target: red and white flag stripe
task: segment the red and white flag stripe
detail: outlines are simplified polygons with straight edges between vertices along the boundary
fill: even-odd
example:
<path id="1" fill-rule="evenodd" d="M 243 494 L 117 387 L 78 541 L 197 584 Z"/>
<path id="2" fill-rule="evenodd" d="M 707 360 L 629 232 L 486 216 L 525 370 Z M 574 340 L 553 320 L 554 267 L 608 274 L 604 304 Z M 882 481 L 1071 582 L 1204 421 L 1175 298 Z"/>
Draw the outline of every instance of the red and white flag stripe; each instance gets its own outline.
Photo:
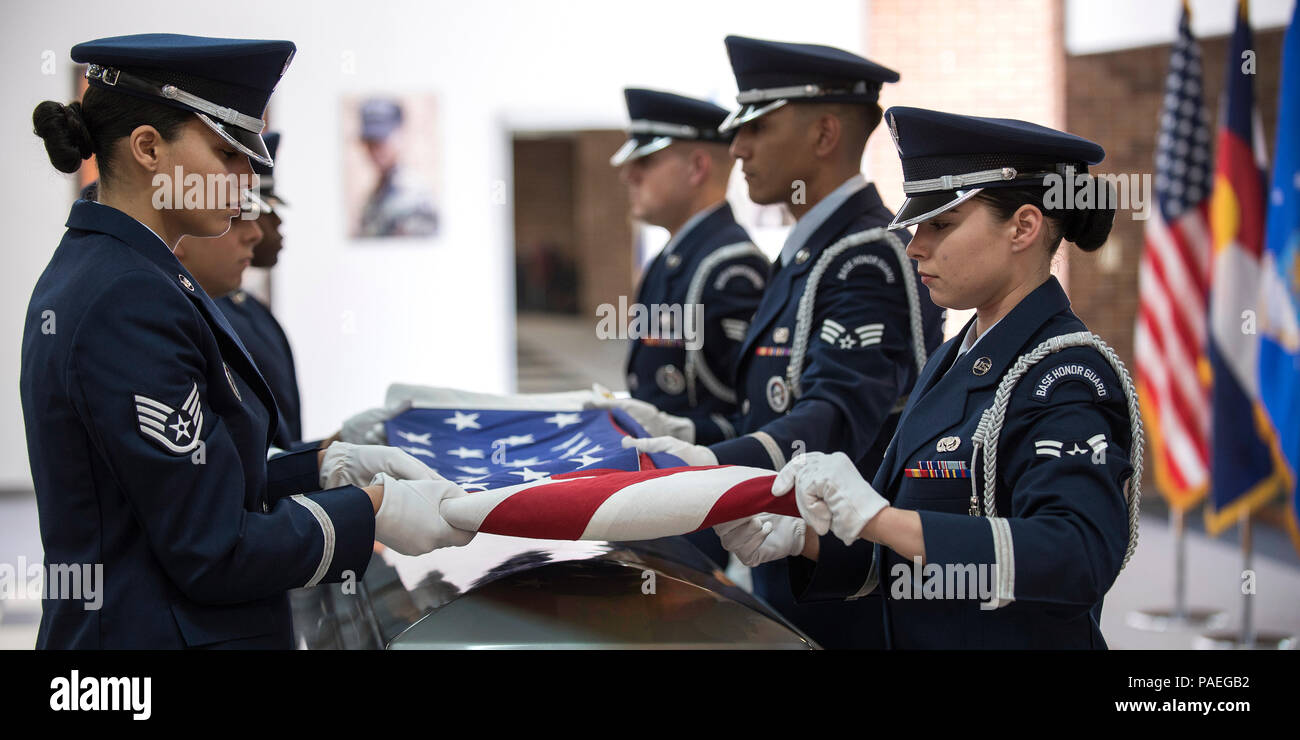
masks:
<path id="1" fill-rule="evenodd" d="M 765 512 L 799 517 L 794 495 L 774 496 L 770 493 L 775 474 L 770 470 L 738 466 L 717 466 L 633 471 L 580 471 L 513 486 L 484 491 L 442 502 L 442 516 L 459 529 L 504 535 L 542 539 L 630 541 L 679 535 Z"/>
<path id="2" fill-rule="evenodd" d="M 1209 471 L 1209 392 L 1201 377 L 1201 365 L 1206 362 L 1206 317 L 1210 239 L 1205 205 L 1188 208 L 1170 229 L 1156 208 L 1148 221 L 1140 274 L 1140 302 L 1135 347 L 1142 402 L 1146 415 L 1151 419 L 1153 450 L 1159 474 L 1166 478 L 1160 487 L 1176 506 L 1192 505 L 1206 493 Z"/>

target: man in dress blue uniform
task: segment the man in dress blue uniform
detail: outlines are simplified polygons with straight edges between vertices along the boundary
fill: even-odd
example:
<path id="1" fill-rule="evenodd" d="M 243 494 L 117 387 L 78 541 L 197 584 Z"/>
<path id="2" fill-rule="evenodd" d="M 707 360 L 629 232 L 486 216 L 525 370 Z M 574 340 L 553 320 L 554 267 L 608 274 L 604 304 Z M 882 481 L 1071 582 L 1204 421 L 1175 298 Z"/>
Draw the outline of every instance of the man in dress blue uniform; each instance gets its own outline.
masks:
<path id="1" fill-rule="evenodd" d="M 741 160 L 751 199 L 760 204 L 788 203 L 797 221 L 772 269 L 772 277 L 741 348 L 737 366 L 737 390 L 742 406 L 735 426 L 741 436 L 703 448 L 684 448 L 670 440 L 648 440 L 636 446 L 676 454 L 693 464 L 733 464 L 780 469 L 797 453 L 818 451 L 846 453 L 866 476 L 875 473 L 897 422 L 898 414 L 929 353 L 942 339 L 942 315 L 919 282 L 902 240 L 886 231 L 892 215 L 859 170 L 867 139 L 881 118 L 877 99 L 882 83 L 898 81 L 898 73 L 856 55 L 826 46 L 773 42 L 730 35 L 725 41 L 738 85 L 740 106 L 721 127 L 736 132 L 731 151 Z M 880 622 L 879 611 L 867 603 L 795 604 L 783 559 L 754 568 L 755 591 L 821 644 L 828 647 L 883 647 L 883 630 L 862 629 L 863 622 Z M 772 518 L 771 526 L 784 528 L 793 555 L 805 536 L 800 519 Z"/>
<path id="2" fill-rule="evenodd" d="M 271 389 L 281 414 L 272 445 L 285 450 L 291 449 L 301 441 L 301 404 L 292 348 L 282 327 L 265 304 L 243 290 L 238 288 L 215 301 L 242 340 Z M 273 167 L 255 161 L 252 168 L 259 176 L 257 205 L 260 210 L 257 220 L 263 236 L 254 247 L 250 267 L 272 268 L 276 263 L 282 244 L 279 209 L 285 204 L 275 190 Z M 272 159 L 276 156 L 280 140 L 280 133 L 269 133 L 264 137 Z"/>
<path id="3" fill-rule="evenodd" d="M 782 471 L 773 491 L 797 489 L 802 512 L 811 496 L 835 498 L 824 510 L 835 537 L 820 537 L 815 561 L 792 558 L 792 585 L 801 599 L 883 601 L 888 645 L 898 648 L 1105 648 L 1099 625 L 1103 599 L 1135 543 L 1141 436 L 1136 395 L 1125 367 L 1070 310 L 1068 297 L 1054 276 L 1032 285 L 1039 268 L 1046 275 L 1049 251 L 1027 256 L 1025 296 L 1000 318 L 977 333 L 977 318 L 934 353 L 917 383 L 872 484 L 832 457 L 813 456 Z M 973 117 L 911 108 L 891 108 L 885 115 L 899 149 L 908 197 L 890 228 L 902 228 L 937 217 L 981 194 L 1005 188 L 1042 188 L 1056 175 L 1063 184 L 1105 156 L 1100 146 L 1079 137 L 1022 121 Z M 1064 225 L 1044 240 L 1068 238 L 1094 250 L 1105 240 L 1114 211 L 1113 191 L 1104 207 L 1095 195 L 1072 212 L 1054 211 Z M 861 552 L 869 524 L 918 514 L 924 573 L 916 573 L 900 528 L 874 530 L 875 552 Z M 963 264 L 933 259 L 937 236 L 924 244 L 942 285 L 962 285 Z M 999 395 L 1007 401 L 1001 423 L 987 413 Z M 956 587 L 956 594 L 936 586 L 932 572 Z M 1002 387 L 1005 377 L 1015 374 L 1014 386 Z M 945 298 L 961 292 L 948 286 Z"/>
<path id="4" fill-rule="evenodd" d="M 642 275 L 635 305 L 649 317 L 647 330 L 632 337 L 626 365 L 628 390 L 633 398 L 690 422 L 681 424 L 677 434 L 702 445 L 736 436 L 730 421 L 738 406 L 732 379 L 737 352 L 767 281 L 768 261 L 735 219 L 725 195 L 735 160 L 728 151 L 731 136 L 717 130 L 729 112 L 712 103 L 666 92 L 629 87 L 624 93 L 629 116 L 628 141 L 610 158 L 628 189 L 632 217 L 667 230 L 671 238 Z M 721 567 L 728 559 L 715 533 L 708 530 L 686 536 Z"/>
<path id="5" fill-rule="evenodd" d="M 323 490 L 325 477 L 357 479 L 379 469 L 360 460 L 365 451 L 349 447 L 323 471 L 316 449 L 267 460 L 267 448 L 278 412 L 270 390 L 229 324 L 158 233 L 110 202 L 132 209 L 149 188 L 147 165 L 124 161 L 100 182 L 99 202 L 78 200 L 67 221 L 68 230 L 32 293 L 23 339 L 21 393 L 46 564 L 102 564 L 99 610 L 55 593 L 45 598 L 37 648 L 293 647 L 287 589 L 364 577 L 376 534 L 390 532 L 383 509 L 413 502 L 405 492 L 412 480 L 383 480 L 383 503 L 377 518 L 371 494 L 352 484 Z M 254 159 L 271 162 L 260 134 L 264 107 L 294 53 L 293 43 L 146 34 L 89 41 L 72 48 L 73 61 L 86 63 L 90 86 L 189 111 L 225 144 Z M 452 489 L 430 480 L 424 488 Z"/>

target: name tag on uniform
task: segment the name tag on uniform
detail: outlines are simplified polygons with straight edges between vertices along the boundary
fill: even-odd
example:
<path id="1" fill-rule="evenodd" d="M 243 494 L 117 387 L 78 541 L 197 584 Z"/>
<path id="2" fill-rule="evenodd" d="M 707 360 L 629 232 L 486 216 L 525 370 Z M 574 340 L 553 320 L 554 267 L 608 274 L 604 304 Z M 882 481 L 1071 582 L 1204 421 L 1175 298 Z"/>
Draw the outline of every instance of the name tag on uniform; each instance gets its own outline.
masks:
<path id="1" fill-rule="evenodd" d="M 921 460 L 916 463 L 917 467 L 904 469 L 905 477 L 914 478 L 970 478 L 970 473 L 968 463 L 964 461 L 933 461 Z"/>

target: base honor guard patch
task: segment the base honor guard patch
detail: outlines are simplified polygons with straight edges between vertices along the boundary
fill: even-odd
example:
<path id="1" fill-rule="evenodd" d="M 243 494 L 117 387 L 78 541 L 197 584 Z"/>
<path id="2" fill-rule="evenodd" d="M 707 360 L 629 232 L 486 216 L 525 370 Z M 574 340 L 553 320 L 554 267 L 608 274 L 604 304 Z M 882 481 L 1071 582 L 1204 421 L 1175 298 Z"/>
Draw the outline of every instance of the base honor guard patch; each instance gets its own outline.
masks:
<path id="1" fill-rule="evenodd" d="M 914 478 L 970 478 L 970 473 L 968 463 L 964 461 L 941 461 L 921 460 L 916 462 L 917 468 L 905 468 L 904 473 L 905 477 Z"/>
<path id="2" fill-rule="evenodd" d="M 197 384 L 195 383 L 180 409 L 174 409 L 166 404 L 142 395 L 134 395 L 139 432 L 172 454 L 187 454 L 193 451 L 199 444 L 203 421 L 203 414 Z"/>

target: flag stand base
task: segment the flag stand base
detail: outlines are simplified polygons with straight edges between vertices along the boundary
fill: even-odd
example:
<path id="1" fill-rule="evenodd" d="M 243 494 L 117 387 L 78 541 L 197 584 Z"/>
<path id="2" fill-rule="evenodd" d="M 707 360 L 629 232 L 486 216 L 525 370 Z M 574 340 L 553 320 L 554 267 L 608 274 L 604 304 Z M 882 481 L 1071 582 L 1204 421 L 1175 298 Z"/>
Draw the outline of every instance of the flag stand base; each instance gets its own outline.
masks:
<path id="1" fill-rule="evenodd" d="M 1296 636 L 1278 632 L 1258 631 L 1254 625 L 1254 590 L 1242 588 L 1242 608 L 1241 627 L 1235 630 L 1221 630 L 1198 635 L 1193 641 L 1193 648 L 1216 650 L 1229 649 L 1268 650 L 1292 650 L 1298 648 Z M 1252 573 L 1253 542 L 1251 513 L 1248 508 L 1241 513 L 1239 523 L 1241 534 L 1242 574 Z"/>
<path id="2" fill-rule="evenodd" d="M 1180 508 L 1170 507 L 1170 526 L 1173 532 L 1174 556 L 1174 607 L 1143 609 L 1127 613 L 1125 619 L 1126 625 L 1135 629 L 1151 632 L 1170 632 L 1214 630 L 1227 624 L 1227 614 L 1221 610 L 1205 608 L 1190 608 L 1186 606 L 1187 596 L 1186 577 L 1187 565 L 1185 519 L 1184 511 Z"/>
<path id="3" fill-rule="evenodd" d="M 1295 636 L 1282 633 L 1266 632 L 1258 632 L 1250 644 L 1243 642 L 1240 630 L 1223 630 L 1199 635 L 1193 639 L 1192 648 L 1200 650 L 1226 650 L 1241 649 L 1264 650 L 1293 650 L 1300 646 Z"/>
<path id="4" fill-rule="evenodd" d="M 1211 630 L 1225 625 L 1227 621 L 1226 615 L 1222 610 L 1191 608 L 1187 609 L 1163 608 L 1159 609 L 1146 609 L 1130 612 L 1126 616 L 1125 621 L 1128 627 L 1140 630 L 1154 632 L 1171 632 Z"/>

